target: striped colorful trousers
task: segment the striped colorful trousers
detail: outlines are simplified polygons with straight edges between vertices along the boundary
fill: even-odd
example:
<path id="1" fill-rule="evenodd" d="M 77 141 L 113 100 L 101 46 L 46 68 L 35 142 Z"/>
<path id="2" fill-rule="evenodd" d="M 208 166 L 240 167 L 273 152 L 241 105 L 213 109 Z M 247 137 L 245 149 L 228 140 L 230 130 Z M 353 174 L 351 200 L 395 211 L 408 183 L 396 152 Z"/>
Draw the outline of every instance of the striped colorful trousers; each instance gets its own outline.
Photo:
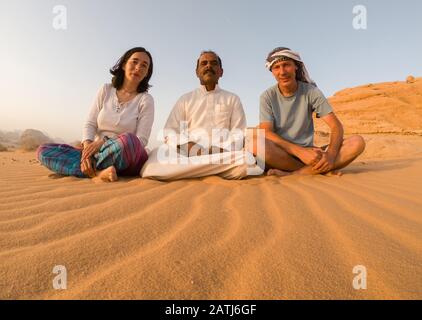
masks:
<path id="1" fill-rule="evenodd" d="M 139 175 L 141 169 L 148 158 L 147 152 L 136 135 L 129 133 L 124 133 L 114 138 L 107 140 L 102 146 L 98 153 L 94 155 L 97 170 L 102 170 L 111 166 L 115 167 L 118 175 L 123 176 L 135 176 Z M 80 165 L 82 150 L 66 144 L 60 144 L 48 143 L 40 146 L 37 150 L 37 156 L 42 165 L 56 173 L 69 176 L 74 176 L 83 178 L 87 177 L 81 170 Z"/>

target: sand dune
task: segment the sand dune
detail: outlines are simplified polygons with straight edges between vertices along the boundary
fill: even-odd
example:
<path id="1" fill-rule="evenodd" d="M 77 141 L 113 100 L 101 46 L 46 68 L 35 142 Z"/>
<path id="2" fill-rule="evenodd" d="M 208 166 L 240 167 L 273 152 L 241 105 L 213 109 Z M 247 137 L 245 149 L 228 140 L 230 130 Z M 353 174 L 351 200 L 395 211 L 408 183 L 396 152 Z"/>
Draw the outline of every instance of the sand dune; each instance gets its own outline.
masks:
<path id="1" fill-rule="evenodd" d="M 40 166 L 32 152 L 9 151 L 0 153 L 0 299 L 104 299 L 113 298 L 132 299 L 314 299 L 422 299 L 422 138 L 417 130 L 422 129 L 420 96 L 421 78 L 408 83 L 382 84 L 344 90 L 333 97 L 332 102 L 344 122 L 347 133 L 362 132 L 368 147 L 359 160 L 343 171 L 343 177 L 259 177 L 238 181 L 228 181 L 216 177 L 167 183 L 138 178 L 122 179 L 113 184 L 97 183 L 92 180 L 57 176 Z M 67 290 L 53 290 L 53 268 L 58 264 L 67 268 Z M 353 285 L 353 267 L 364 265 L 368 273 L 366 290 L 354 290 Z M 328 137 L 319 121 L 316 128 L 322 128 L 316 138 L 318 144 L 327 143 Z M 377 88 L 391 95 L 387 97 L 377 95 Z M 414 96 L 408 93 L 419 87 Z"/>
<path id="2" fill-rule="evenodd" d="M 422 191 L 420 187 L 422 176 L 422 152 L 391 160 L 365 158 L 345 170 L 343 177 L 262 177 L 238 181 L 226 181 L 217 177 L 168 183 L 142 179 L 124 179 L 114 184 L 97 184 L 92 181 L 53 175 L 34 161 L 34 153 L 5 152 L 0 154 L 0 287 L 0 297 L 4 299 L 29 298 L 72 298 L 211 299 L 360 298 L 421 298 L 422 236 Z M 65 265 L 68 273 L 68 289 L 63 291 L 54 290 L 51 283 L 55 276 L 51 271 L 55 265 Z M 352 288 L 353 268 L 357 265 L 365 265 L 368 271 L 368 289 L 357 291 Z"/>

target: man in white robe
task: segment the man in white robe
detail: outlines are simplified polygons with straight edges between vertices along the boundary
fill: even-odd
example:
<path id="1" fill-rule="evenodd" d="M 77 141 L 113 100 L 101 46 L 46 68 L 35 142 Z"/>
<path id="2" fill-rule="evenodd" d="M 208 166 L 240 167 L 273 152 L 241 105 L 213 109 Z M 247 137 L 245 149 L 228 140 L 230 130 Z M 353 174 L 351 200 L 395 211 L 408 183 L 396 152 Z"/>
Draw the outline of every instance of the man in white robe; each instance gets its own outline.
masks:
<path id="1" fill-rule="evenodd" d="M 240 100 L 238 96 L 219 87 L 218 82 L 224 73 L 220 57 L 214 51 L 203 51 L 197 61 L 196 74 L 200 81 L 201 86 L 195 90 L 184 95 L 178 100 L 170 114 L 165 125 L 164 134 L 166 144 L 152 151 L 149 159 L 142 171 L 142 177 L 154 178 L 161 180 L 170 180 L 201 177 L 211 175 L 218 175 L 227 179 L 240 179 L 248 176 L 248 168 L 254 166 L 254 159 L 252 155 L 244 150 L 244 134 L 246 127 L 246 117 Z"/>

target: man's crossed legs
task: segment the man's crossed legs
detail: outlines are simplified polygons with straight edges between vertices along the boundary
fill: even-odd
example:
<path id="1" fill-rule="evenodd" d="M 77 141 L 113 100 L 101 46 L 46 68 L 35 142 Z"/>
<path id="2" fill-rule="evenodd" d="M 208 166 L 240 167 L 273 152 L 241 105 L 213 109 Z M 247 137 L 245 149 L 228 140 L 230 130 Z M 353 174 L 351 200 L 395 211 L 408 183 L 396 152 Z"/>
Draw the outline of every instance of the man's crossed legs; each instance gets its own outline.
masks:
<path id="1" fill-rule="evenodd" d="M 326 171 L 322 170 L 315 170 L 313 165 L 306 165 L 298 158 L 288 153 L 282 148 L 270 140 L 265 139 L 265 163 L 268 170 L 267 174 L 270 175 L 284 176 L 294 174 L 310 175 L 325 174 L 342 175 L 338 170 L 339 170 L 347 166 L 357 158 L 365 150 L 365 141 L 360 135 L 355 135 L 344 139 L 334 163 L 334 167 L 330 170 Z M 320 148 L 316 147 L 312 147 L 322 153 L 326 151 L 325 147 Z M 256 157 L 256 145 L 252 152 Z"/>

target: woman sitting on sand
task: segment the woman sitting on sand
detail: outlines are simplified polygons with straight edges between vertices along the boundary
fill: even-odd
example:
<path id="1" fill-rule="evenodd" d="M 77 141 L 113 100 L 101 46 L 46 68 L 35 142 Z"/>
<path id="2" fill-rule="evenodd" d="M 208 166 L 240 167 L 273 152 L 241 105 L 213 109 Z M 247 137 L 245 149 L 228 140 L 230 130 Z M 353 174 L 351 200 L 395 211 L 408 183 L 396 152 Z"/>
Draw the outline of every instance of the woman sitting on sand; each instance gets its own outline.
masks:
<path id="1" fill-rule="evenodd" d="M 142 47 L 137 47 L 127 51 L 110 71 L 113 76 L 112 83 L 103 85 L 99 91 L 84 127 L 83 133 L 82 146 L 77 148 L 64 144 L 45 144 L 40 146 L 37 151 L 37 155 L 40 162 L 49 169 L 59 174 L 80 177 L 93 177 L 97 176 L 106 181 L 116 181 L 118 175 L 137 176 L 148 157 L 145 147 L 148 142 L 154 118 L 154 102 L 152 96 L 147 93 L 153 70 L 153 63 L 151 54 Z"/>

